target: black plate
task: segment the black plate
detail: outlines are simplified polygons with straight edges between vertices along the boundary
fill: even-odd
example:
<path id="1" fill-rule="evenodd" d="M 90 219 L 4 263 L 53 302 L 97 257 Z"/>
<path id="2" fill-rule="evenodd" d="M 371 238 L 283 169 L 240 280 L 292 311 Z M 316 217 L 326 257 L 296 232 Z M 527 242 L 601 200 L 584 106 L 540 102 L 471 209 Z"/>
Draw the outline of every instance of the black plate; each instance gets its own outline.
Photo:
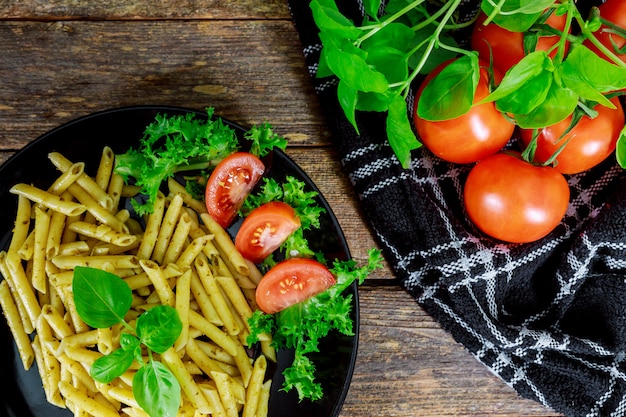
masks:
<path id="1" fill-rule="evenodd" d="M 132 146 L 136 148 L 146 126 L 153 121 L 157 113 L 180 114 L 192 111 L 206 118 L 206 113 L 178 107 L 154 106 L 139 106 L 118 108 L 89 115 L 63 125 L 45 134 L 29 144 L 0 167 L 0 205 L 2 212 L 0 219 L 0 248 L 7 249 L 10 238 L 16 209 L 17 197 L 8 191 L 17 182 L 31 183 L 46 189 L 59 174 L 47 157 L 49 152 L 58 151 L 74 162 L 85 161 L 88 174 L 94 175 L 103 146 L 108 145 L 117 153 L 122 153 Z M 334 332 L 320 344 L 320 353 L 311 358 L 317 363 L 318 380 L 322 383 L 325 395 L 324 399 L 316 402 L 299 402 L 295 390 L 286 393 L 280 390 L 283 382 L 282 370 L 291 363 L 292 352 L 280 350 L 273 382 L 269 407 L 269 416 L 274 417 L 288 416 L 317 417 L 337 416 L 347 393 L 353 371 L 357 350 L 359 325 L 357 288 L 355 283 L 348 291 L 353 295 L 353 316 L 355 336 L 347 337 Z M 4 389 L 0 390 L 0 416 L 15 417 L 66 417 L 72 415 L 69 411 L 50 405 L 46 402 L 36 366 L 25 372 L 5 321 L 0 319 L 0 368 Z M 319 193 L 319 202 L 327 211 L 321 218 L 322 227 L 308 236 L 309 242 L 325 254 L 327 259 L 350 259 L 349 250 L 341 229 L 327 202 Z M 319 191 L 310 179 L 290 158 L 280 151 L 275 151 L 268 162 L 267 175 L 279 180 L 289 175 L 304 181 L 312 190 Z M 241 134 L 246 130 L 242 127 L 224 120 Z M 234 224 L 229 230 L 231 234 L 235 232 L 238 225 Z"/>

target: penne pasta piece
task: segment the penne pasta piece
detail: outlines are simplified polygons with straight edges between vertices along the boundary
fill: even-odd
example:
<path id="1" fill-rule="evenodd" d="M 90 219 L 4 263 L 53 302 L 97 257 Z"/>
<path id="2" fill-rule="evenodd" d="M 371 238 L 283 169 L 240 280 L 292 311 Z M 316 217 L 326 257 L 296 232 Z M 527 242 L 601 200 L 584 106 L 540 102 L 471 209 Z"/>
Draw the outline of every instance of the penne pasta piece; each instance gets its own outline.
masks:
<path id="1" fill-rule="evenodd" d="M 190 339 L 187 343 L 185 347 L 185 351 L 188 356 L 192 359 L 205 374 L 210 375 L 211 372 L 223 372 L 223 370 L 216 361 L 208 356 L 198 345 L 194 339 Z"/>
<path id="2" fill-rule="evenodd" d="M 261 397 L 262 388 L 267 368 L 267 362 L 265 356 L 261 355 L 255 360 L 249 384 L 247 388 L 245 401 L 244 403 L 243 412 L 241 417 L 257 417 L 257 411 Z"/>
<path id="3" fill-rule="evenodd" d="M 220 251 L 223 258 L 229 260 L 240 274 L 247 276 L 250 274 L 250 269 L 247 263 L 241 254 L 237 250 L 233 242 L 227 232 L 207 213 L 202 213 L 200 216 L 203 222 L 209 230 L 215 237 L 214 241 L 216 246 Z"/>
<path id="4" fill-rule="evenodd" d="M 242 379 L 244 387 L 248 386 L 252 372 L 252 367 L 251 360 L 247 353 L 245 348 L 242 344 L 235 340 L 236 351 L 238 352 L 234 355 L 234 359 L 238 369 L 239 369 Z"/>
<path id="5" fill-rule="evenodd" d="M 83 175 L 84 171 L 85 164 L 82 162 L 78 162 L 73 164 L 57 178 L 53 184 L 48 188 L 48 192 L 56 195 L 60 195 L 64 193 L 69 187 L 71 185 L 76 182 L 81 175 Z"/>
<path id="6" fill-rule="evenodd" d="M 174 345 L 175 350 L 180 350 L 184 348 L 188 341 L 189 325 L 189 313 L 191 294 L 191 269 L 187 269 L 176 281 L 175 306 L 182 324 L 182 330 L 177 340 Z"/>
<path id="7" fill-rule="evenodd" d="M 31 282 L 35 290 L 45 294 L 47 290 L 47 278 L 45 270 L 47 238 L 49 233 L 50 221 L 50 215 L 37 206 L 35 209 L 35 231 L 34 250 L 32 260 L 33 263 L 32 267 Z"/>
<path id="8" fill-rule="evenodd" d="M 210 298 L 212 304 L 215 308 L 227 331 L 231 335 L 237 335 L 241 330 L 237 323 L 222 294 L 215 278 L 211 272 L 206 258 L 198 257 L 194 263 L 196 270 L 201 282 Z"/>
<path id="9" fill-rule="evenodd" d="M 96 174 L 95 179 L 95 183 L 103 190 L 107 190 L 110 180 L 114 166 L 115 156 L 112 150 L 109 146 L 105 146 L 102 151 L 100 160 Z"/>
<path id="10" fill-rule="evenodd" d="M 47 321 L 48 325 L 54 333 L 57 339 L 62 339 L 69 336 L 75 334 L 74 330 L 70 326 L 57 310 L 53 308 L 50 304 L 45 304 L 47 305 L 42 306 L 42 313 L 41 317 Z"/>
<path id="11" fill-rule="evenodd" d="M 170 202 L 169 205 L 165 211 L 154 247 L 151 259 L 160 264 L 163 260 L 164 256 L 177 223 L 181 212 L 183 201 L 181 195 L 175 195 Z"/>
<path id="12" fill-rule="evenodd" d="M 62 394 L 68 401 L 84 410 L 94 417 L 119 417 L 119 413 L 113 407 L 109 408 L 104 406 L 98 401 L 88 396 L 87 393 L 73 386 L 68 381 L 61 381 L 59 384 L 59 388 Z"/>
<path id="13" fill-rule="evenodd" d="M 29 199 L 30 201 L 35 202 L 54 211 L 58 211 L 68 216 L 75 216 L 83 213 L 88 208 L 82 204 L 64 200 L 60 197 L 56 195 L 27 184 L 16 184 L 9 190 L 11 193 L 19 195 Z"/>
<path id="14" fill-rule="evenodd" d="M 190 267 L 193 263 L 196 257 L 201 253 L 203 248 L 209 240 L 210 241 L 213 237 L 213 235 L 202 235 L 193 239 L 191 242 L 184 250 L 177 259 L 175 263 L 179 268 L 183 268 Z"/>
<path id="15" fill-rule="evenodd" d="M 193 378 L 186 369 L 182 361 L 174 349 L 170 348 L 161 355 L 161 359 L 168 367 L 175 376 L 179 383 L 182 390 L 198 412 L 202 413 L 211 414 L 212 410 L 205 397 L 201 392 Z"/>
<path id="16" fill-rule="evenodd" d="M 200 389 L 204 394 L 214 411 L 213 417 L 226 417 L 227 415 L 219 393 L 214 385 L 204 383 L 199 385 Z"/>
<path id="17" fill-rule="evenodd" d="M 234 357 L 238 354 L 236 343 L 231 337 L 219 328 L 212 324 L 202 316 L 196 312 L 190 310 L 189 317 L 190 326 L 194 327 L 200 331 L 212 341 Z"/>
<path id="18" fill-rule="evenodd" d="M 217 326 L 223 326 L 223 322 L 217 312 L 195 270 L 196 269 L 192 269 L 191 286 L 191 290 L 195 300 L 198 304 L 200 310 L 208 321 Z"/>
<path id="19" fill-rule="evenodd" d="M 116 212 L 118 206 L 120 202 L 123 188 L 124 184 L 124 179 L 118 174 L 113 173 L 110 179 L 108 188 L 106 193 L 111 197 L 112 205 L 112 212 Z"/>
<path id="20" fill-rule="evenodd" d="M 188 239 L 191 226 L 191 219 L 188 213 L 182 212 L 179 217 L 178 222 L 169 242 L 167 249 L 160 264 L 166 265 L 175 262 L 183 251 L 186 243 Z"/>
<path id="21" fill-rule="evenodd" d="M 0 282 L 0 305 L 7 321 L 8 326 L 15 341 L 22 364 L 25 370 L 29 370 L 35 358 L 35 354 L 30 339 L 23 326 L 19 312 L 9 288 L 8 282 L 4 280 Z"/>
<path id="22" fill-rule="evenodd" d="M 107 194 L 105 190 L 98 185 L 93 179 L 83 172 L 76 180 L 75 184 L 70 185 L 69 189 L 76 185 L 80 187 L 85 193 L 88 193 L 97 204 L 106 209 L 111 210 L 113 206 L 111 197 Z M 73 163 L 60 153 L 56 152 L 52 152 L 47 155 L 49 159 L 59 171 L 64 172 L 72 168 Z"/>
<path id="23" fill-rule="evenodd" d="M 41 307 L 38 301 L 33 288 L 23 268 L 20 257 L 13 253 L 7 253 L 5 260 L 7 270 L 10 276 L 10 280 L 15 288 L 15 291 L 19 296 L 30 321 L 32 328 L 35 328 L 37 320 L 41 312 Z"/>
<path id="24" fill-rule="evenodd" d="M 198 214 L 207 212 L 206 206 L 204 202 L 196 200 L 187 190 L 184 186 L 175 180 L 174 178 L 170 177 L 168 180 L 168 188 L 172 194 L 179 194 L 183 199 L 184 204 L 191 208 Z"/>
<path id="25" fill-rule="evenodd" d="M 45 251 L 47 260 L 48 259 L 59 254 L 63 232 L 65 225 L 67 216 L 62 213 L 58 212 L 52 212 L 51 214 L 50 221 L 47 238 L 46 239 L 46 246 Z"/>
<path id="26" fill-rule="evenodd" d="M 256 417 L 267 417 L 268 413 L 268 406 L 269 402 L 270 392 L 272 381 L 268 379 L 262 386 L 260 397 L 256 414 L 255 413 Z"/>
<path id="27" fill-rule="evenodd" d="M 72 184 L 68 189 L 69 191 L 80 204 L 85 207 L 86 211 L 98 221 L 109 226 L 119 232 L 128 233 L 128 229 L 121 220 L 115 217 L 114 213 L 107 208 L 100 205 L 96 199 L 82 188 L 76 184 Z"/>
<path id="28" fill-rule="evenodd" d="M 162 193 L 159 193 L 155 201 L 153 212 L 148 217 L 146 224 L 146 228 L 143 236 L 142 241 L 137 253 L 137 256 L 142 259 L 150 259 L 157 241 L 161 224 L 163 220 L 165 205 L 165 199 Z"/>
<path id="29" fill-rule="evenodd" d="M 132 235 L 115 230 L 111 227 L 105 224 L 98 225 L 82 221 L 75 221 L 68 226 L 69 229 L 79 234 L 89 238 L 95 239 L 118 246 L 124 247 L 132 245 L 137 239 L 136 235 Z"/>
<path id="30" fill-rule="evenodd" d="M 17 252 L 26 240 L 29 234 L 30 223 L 31 221 L 31 204 L 29 199 L 19 194 L 15 221 L 12 235 L 8 250 L 10 252 Z"/>
<path id="31" fill-rule="evenodd" d="M 162 304 L 168 305 L 174 307 L 175 303 L 175 295 L 166 278 L 160 266 L 156 263 L 152 261 L 142 259 L 138 262 L 153 284 Z"/>
<path id="32" fill-rule="evenodd" d="M 64 256 L 60 255 L 52 258 L 51 260 L 57 268 L 68 270 L 73 269 L 77 266 L 89 266 L 102 269 L 106 263 L 110 263 L 114 268 L 118 269 L 135 268 L 139 267 L 139 259 L 133 255 L 114 255 L 92 256 Z"/>
<path id="33" fill-rule="evenodd" d="M 234 394 L 232 391 L 230 381 L 229 382 L 230 377 L 226 374 L 221 372 L 212 372 L 211 376 L 215 382 L 216 387 L 227 417 L 238 417 L 239 415 Z"/>

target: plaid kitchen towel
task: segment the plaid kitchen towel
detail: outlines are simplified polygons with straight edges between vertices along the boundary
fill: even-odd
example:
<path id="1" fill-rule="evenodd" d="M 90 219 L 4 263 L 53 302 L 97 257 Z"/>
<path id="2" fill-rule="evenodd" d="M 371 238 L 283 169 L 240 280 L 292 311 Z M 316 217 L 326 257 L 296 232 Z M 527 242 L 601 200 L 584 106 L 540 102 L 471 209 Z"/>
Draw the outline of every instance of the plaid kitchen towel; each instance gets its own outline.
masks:
<path id="1" fill-rule="evenodd" d="M 626 178 L 612 157 L 594 170 L 569 177 L 571 202 L 564 220 L 550 235 L 535 243 L 519 245 L 498 243 L 480 234 L 469 221 L 463 209 L 461 189 L 470 167 L 445 163 L 422 148 L 414 152 L 411 168 L 402 169 L 385 139 L 385 118 L 377 113 L 358 115 L 359 136 L 344 117 L 336 96 L 336 79 L 315 77 L 321 46 L 307 1 L 289 0 L 290 8 L 303 45 L 303 53 L 346 171 L 355 189 L 367 219 L 402 286 L 413 295 L 417 302 L 477 358 L 522 396 L 533 399 L 568 416 L 624 416 L 626 412 Z M 357 0 L 338 1 L 343 12 L 358 22 L 363 14 Z"/>

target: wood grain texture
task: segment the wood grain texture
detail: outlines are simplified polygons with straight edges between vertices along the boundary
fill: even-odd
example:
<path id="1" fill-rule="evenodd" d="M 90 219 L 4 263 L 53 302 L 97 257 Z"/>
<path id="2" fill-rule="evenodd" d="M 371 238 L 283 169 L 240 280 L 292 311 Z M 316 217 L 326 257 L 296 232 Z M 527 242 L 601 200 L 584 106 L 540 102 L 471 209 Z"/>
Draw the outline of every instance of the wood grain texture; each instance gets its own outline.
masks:
<path id="1" fill-rule="evenodd" d="M 0 18 L 9 19 L 42 19 L 47 20 L 64 19 L 79 19 L 83 18 L 92 19 L 116 20 L 121 19 L 216 19 L 257 19 L 261 18 L 286 19 L 290 18 L 287 2 L 282 0 L 269 0 L 265 1 L 247 0 L 226 1 L 222 0 L 149 0 L 137 1 L 117 0 L 83 1 L 51 0 L 46 1 L 32 0 L 0 0 Z"/>
<path id="2" fill-rule="evenodd" d="M 98 21 L 46 22 L 0 21 L 0 41 L 5 59 L 0 60 L 0 124 L 3 128 L 0 149 L 18 149 L 30 140 L 60 124 L 95 111 L 136 104 L 166 104 L 201 109 L 210 106 L 215 107 L 218 114 L 246 126 L 270 121 L 277 131 L 295 144 L 313 144 L 328 143 L 328 132 L 302 58 L 301 46 L 291 21 L 259 20 L 238 21 Z"/>

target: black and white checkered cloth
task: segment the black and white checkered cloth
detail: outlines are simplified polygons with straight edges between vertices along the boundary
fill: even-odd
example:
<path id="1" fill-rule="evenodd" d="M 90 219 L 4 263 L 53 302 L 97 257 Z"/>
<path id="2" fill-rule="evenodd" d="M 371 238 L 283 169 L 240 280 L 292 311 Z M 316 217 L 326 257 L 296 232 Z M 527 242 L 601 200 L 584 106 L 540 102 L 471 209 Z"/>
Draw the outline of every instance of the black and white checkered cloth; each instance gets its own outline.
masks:
<path id="1" fill-rule="evenodd" d="M 470 166 L 452 165 L 434 157 L 422 148 L 415 152 L 410 169 L 402 169 L 385 140 L 385 118 L 377 114 L 359 114 L 359 137 L 344 117 L 336 98 L 336 80 L 315 78 L 321 47 L 307 1 L 289 0 L 290 8 L 303 45 L 303 52 L 345 169 L 356 191 L 366 216 L 401 284 L 417 301 L 432 316 L 478 359 L 521 395 L 530 398 L 569 416 L 625 416 L 626 409 L 626 177 L 612 158 L 591 171 L 569 177 L 571 202 L 564 221 L 549 236 L 533 244 L 511 245 L 496 242 L 480 234 L 469 221 L 463 209 L 461 190 Z M 358 22 L 362 14 L 357 0 L 338 1 L 344 13 Z"/>

